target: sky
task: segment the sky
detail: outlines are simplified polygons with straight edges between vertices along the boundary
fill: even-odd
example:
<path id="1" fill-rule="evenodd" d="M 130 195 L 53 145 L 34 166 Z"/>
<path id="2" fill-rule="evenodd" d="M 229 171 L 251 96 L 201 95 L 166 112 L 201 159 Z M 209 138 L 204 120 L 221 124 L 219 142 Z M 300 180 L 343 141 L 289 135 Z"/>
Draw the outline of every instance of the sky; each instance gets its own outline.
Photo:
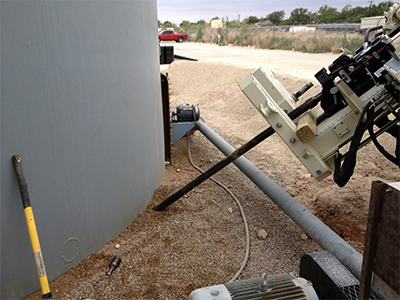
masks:
<path id="1" fill-rule="evenodd" d="M 323 1 L 311 0 L 298 1 L 280 0 L 206 0 L 157 0 L 158 10 L 158 18 L 161 22 L 170 21 L 178 25 L 184 20 L 192 22 L 196 22 L 202 19 L 209 23 L 214 16 L 231 20 L 238 20 L 240 14 L 240 20 L 250 16 L 255 16 L 259 18 L 264 17 L 271 12 L 285 10 L 285 19 L 290 16 L 290 12 L 297 8 L 301 7 L 306 8 L 310 11 L 314 12 L 318 11 L 320 7 L 326 4 L 331 7 L 337 8 L 340 12 L 343 7 L 349 4 L 353 7 L 360 6 L 364 7 L 369 6 L 371 1 L 363 0 L 325 0 Z M 376 0 L 371 3 L 376 5 L 383 1 Z"/>

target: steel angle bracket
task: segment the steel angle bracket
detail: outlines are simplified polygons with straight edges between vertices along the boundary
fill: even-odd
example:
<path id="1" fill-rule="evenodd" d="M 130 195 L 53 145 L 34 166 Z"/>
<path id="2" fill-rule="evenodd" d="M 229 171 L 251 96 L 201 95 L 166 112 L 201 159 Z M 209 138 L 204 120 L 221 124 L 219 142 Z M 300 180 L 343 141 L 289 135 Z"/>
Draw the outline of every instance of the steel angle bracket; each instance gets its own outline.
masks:
<path id="1" fill-rule="evenodd" d="M 267 91 L 254 75 L 254 73 L 249 75 L 239 83 L 240 88 L 271 126 L 280 137 L 314 177 L 318 180 L 322 180 L 331 174 L 333 171 L 325 162 L 314 148 L 308 143 L 302 143 L 298 138 L 296 134 L 296 124 L 290 119 L 285 111 L 276 103 L 275 98 L 284 99 L 290 94 L 284 89 L 285 93 L 281 93 L 276 89 L 272 89 L 273 91 L 274 97 L 271 96 L 270 89 Z"/>
<path id="2" fill-rule="evenodd" d="M 183 138 L 187 133 L 195 127 L 195 122 L 179 122 L 175 123 L 171 123 L 171 143 L 173 147 L 176 147 L 179 140 Z"/>
<path id="3" fill-rule="evenodd" d="M 266 72 L 260 67 L 258 70 L 251 74 L 264 89 L 269 92 L 269 94 L 276 104 L 277 104 L 287 113 L 289 113 L 296 108 L 295 100 L 283 86 L 277 78 L 277 77 L 273 71 Z"/>

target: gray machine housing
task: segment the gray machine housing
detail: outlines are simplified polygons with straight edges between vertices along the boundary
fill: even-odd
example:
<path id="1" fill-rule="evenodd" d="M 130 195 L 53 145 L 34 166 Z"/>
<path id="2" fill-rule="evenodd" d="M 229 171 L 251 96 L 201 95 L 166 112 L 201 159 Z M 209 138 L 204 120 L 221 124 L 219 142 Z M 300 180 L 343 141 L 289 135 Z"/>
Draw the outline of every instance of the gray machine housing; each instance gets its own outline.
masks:
<path id="1" fill-rule="evenodd" d="M 217 285 L 198 289 L 192 292 L 189 296 L 189 300 L 213 300 L 217 299 L 222 300 L 237 300 L 260 299 L 283 299 L 285 298 L 294 300 L 299 299 L 319 300 L 310 282 L 302 278 L 296 278 L 293 274 L 287 273 L 289 274 L 265 275 L 259 278 L 252 279 Z"/>

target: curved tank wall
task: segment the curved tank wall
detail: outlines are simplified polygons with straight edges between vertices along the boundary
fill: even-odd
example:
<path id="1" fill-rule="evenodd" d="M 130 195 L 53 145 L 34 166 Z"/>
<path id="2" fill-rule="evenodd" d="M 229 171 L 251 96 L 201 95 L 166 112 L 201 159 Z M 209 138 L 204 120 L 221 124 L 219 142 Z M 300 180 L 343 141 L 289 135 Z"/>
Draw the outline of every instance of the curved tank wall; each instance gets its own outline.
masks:
<path id="1" fill-rule="evenodd" d="M 157 0 L 132 1 L 1 1 L 1 267 L 1 299 L 19 298 L 40 289 L 21 200 L 11 158 L 15 154 L 21 155 L 49 281 L 56 278 L 123 231 L 147 205 L 164 172 L 164 155 L 161 94 L 157 32 Z"/>

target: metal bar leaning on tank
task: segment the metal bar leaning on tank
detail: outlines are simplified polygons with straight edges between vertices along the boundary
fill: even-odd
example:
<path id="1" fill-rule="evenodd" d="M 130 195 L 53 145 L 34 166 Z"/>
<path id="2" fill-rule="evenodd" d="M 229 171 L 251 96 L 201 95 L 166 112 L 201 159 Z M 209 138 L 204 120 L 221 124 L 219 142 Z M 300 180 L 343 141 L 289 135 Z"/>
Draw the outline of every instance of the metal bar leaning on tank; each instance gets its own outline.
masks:
<path id="1" fill-rule="evenodd" d="M 200 184 L 213 175 L 238 158 L 269 137 L 275 132 L 272 127 L 268 127 L 268 128 L 246 143 L 239 148 L 202 174 L 162 202 L 152 209 L 160 212 L 173 203 Z M 320 102 L 322 94 L 318 92 L 318 94 L 308 99 L 301 105 L 287 115 L 293 120 L 300 116 L 305 112 L 310 109 L 314 107 Z"/>

